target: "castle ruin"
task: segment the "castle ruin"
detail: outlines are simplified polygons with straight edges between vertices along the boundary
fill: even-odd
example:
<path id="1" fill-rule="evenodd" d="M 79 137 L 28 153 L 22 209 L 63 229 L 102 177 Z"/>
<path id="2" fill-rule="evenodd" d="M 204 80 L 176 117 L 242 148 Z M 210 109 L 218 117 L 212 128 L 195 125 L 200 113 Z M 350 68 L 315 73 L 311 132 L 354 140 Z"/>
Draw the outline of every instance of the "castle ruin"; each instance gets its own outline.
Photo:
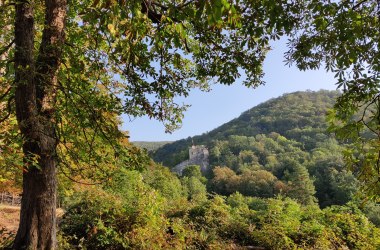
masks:
<path id="1" fill-rule="evenodd" d="M 201 171 L 203 174 L 207 171 L 209 164 L 209 152 L 207 148 L 203 145 L 199 145 L 197 146 L 193 145 L 193 146 L 189 148 L 189 159 L 177 165 L 173 168 L 172 167 L 172 171 L 178 173 L 176 174 L 182 175 L 182 171 L 188 166 L 192 165 L 196 165 L 200 166 Z"/>

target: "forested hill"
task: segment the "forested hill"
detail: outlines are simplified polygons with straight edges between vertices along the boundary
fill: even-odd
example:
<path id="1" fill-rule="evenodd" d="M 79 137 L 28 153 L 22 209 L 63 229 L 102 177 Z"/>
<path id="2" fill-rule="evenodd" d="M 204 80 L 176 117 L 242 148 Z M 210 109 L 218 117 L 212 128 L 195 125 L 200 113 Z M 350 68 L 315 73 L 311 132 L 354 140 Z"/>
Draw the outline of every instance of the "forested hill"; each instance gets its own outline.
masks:
<path id="1" fill-rule="evenodd" d="M 188 158 L 188 148 L 194 140 L 194 144 L 203 144 L 209 146 L 213 141 L 220 140 L 227 140 L 231 136 L 242 136 L 251 137 L 260 134 L 268 135 L 274 132 L 279 134 L 285 137 L 289 140 L 293 140 L 301 143 L 302 150 L 309 151 L 316 147 L 316 144 L 327 139 L 327 135 L 326 131 L 327 125 L 325 116 L 328 109 L 332 108 L 339 93 L 338 91 L 333 91 L 321 90 L 316 92 L 312 91 L 298 92 L 287 94 L 277 98 L 272 99 L 257 106 L 243 113 L 237 118 L 230 121 L 208 133 L 199 136 L 191 137 L 167 144 L 160 148 L 155 152 L 153 157 L 156 162 L 161 162 L 165 165 L 171 167 Z"/>

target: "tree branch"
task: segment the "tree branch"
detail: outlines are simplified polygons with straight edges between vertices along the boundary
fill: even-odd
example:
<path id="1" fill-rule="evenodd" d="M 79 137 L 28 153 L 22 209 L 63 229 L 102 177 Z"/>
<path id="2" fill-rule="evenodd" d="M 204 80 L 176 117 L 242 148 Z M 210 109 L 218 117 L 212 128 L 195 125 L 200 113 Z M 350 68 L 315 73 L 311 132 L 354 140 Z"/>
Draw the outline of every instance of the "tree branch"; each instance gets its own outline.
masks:
<path id="1" fill-rule="evenodd" d="M 14 96 L 12 96 L 12 97 L 8 99 L 7 106 L 7 113 L 4 117 L 0 119 L 0 123 L 4 122 L 6 120 L 10 117 L 12 109 L 11 107 L 11 103 L 14 98 Z"/>
<path id="2" fill-rule="evenodd" d="M 161 23 L 161 19 L 163 14 L 158 12 L 157 11 L 154 7 L 155 6 L 159 7 L 163 10 L 161 11 L 165 11 L 169 9 L 169 7 L 159 3 L 148 0 L 142 0 L 141 5 L 141 12 L 146 14 L 150 20 L 154 23 L 159 24 Z M 176 9 L 180 9 L 192 3 L 195 0 L 191 0 L 191 1 L 184 3 L 175 7 Z M 180 22 L 179 20 L 174 17 L 171 17 L 172 20 L 176 22 Z"/>
<path id="3" fill-rule="evenodd" d="M 1 56 L 6 53 L 13 44 L 14 44 L 15 40 L 14 38 L 10 43 L 1 50 L 0 51 L 0 56 Z"/>
<path id="4" fill-rule="evenodd" d="M 359 2 L 352 7 L 353 10 L 357 9 L 359 6 L 368 1 L 369 0 L 363 0 Z"/>
<path id="5" fill-rule="evenodd" d="M 8 94 L 11 90 L 12 88 L 13 87 L 9 87 L 6 91 L 5 93 L 0 96 L 0 101 L 4 99 Z"/>

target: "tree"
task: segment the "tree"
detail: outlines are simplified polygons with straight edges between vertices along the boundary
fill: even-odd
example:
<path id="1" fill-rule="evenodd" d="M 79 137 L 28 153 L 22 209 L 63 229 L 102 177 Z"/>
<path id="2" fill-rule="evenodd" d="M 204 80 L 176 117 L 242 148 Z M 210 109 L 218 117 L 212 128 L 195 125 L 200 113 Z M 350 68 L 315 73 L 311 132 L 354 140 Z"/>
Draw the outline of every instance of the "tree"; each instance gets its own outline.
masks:
<path id="1" fill-rule="evenodd" d="M 343 168 L 342 155 L 337 151 L 330 150 L 331 155 L 324 155 L 320 152 L 317 156 L 311 163 L 310 169 L 310 173 L 315 179 L 315 185 L 316 193 L 315 195 L 318 200 L 320 207 L 322 208 L 333 205 L 343 205 L 350 201 L 358 191 L 358 181 L 352 173 Z"/>
<path id="2" fill-rule="evenodd" d="M 174 103 L 174 97 L 180 95 L 187 96 L 192 88 L 208 89 L 209 81 L 216 81 L 223 84 L 232 84 L 243 69 L 246 76 L 244 84 L 248 86 L 256 86 L 262 83 L 262 63 L 269 48 L 268 41 L 289 32 L 298 21 L 296 14 L 302 9 L 297 2 L 293 3 L 264 0 L 255 2 L 245 1 L 233 4 L 225 0 L 193 1 L 134 1 L 114 0 L 75 1 L 58 0 L 32 1 L 21 0 L 14 2 L 2 1 L 0 7 L 2 18 L 0 22 L 0 55 L 6 59 L 0 62 L 2 71 L 0 93 L 3 120 L 15 113 L 22 138 L 23 158 L 23 193 L 20 225 L 13 248 L 18 249 L 55 249 L 56 172 L 58 163 L 68 166 L 73 162 L 94 167 L 97 161 L 111 162 L 123 152 L 119 142 L 123 135 L 118 129 L 118 122 L 113 118 L 123 112 L 135 116 L 144 115 L 164 121 L 169 132 L 180 123 L 185 107 Z M 112 145 L 115 154 L 102 154 L 102 143 Z"/>
<path id="3" fill-rule="evenodd" d="M 276 177 L 271 173 L 265 170 L 257 170 L 255 171 L 245 171 L 240 177 L 239 189 L 235 190 L 247 196 L 265 197 L 266 198 L 272 197 L 276 194 L 280 192 L 277 188 L 282 188 L 280 187 L 287 188 L 281 181 L 278 181 Z"/>
<path id="4" fill-rule="evenodd" d="M 185 177 L 194 177 L 204 182 L 206 181 L 204 177 L 203 177 L 201 172 L 200 167 L 199 165 L 189 165 L 191 166 L 187 166 L 182 172 L 182 176 Z"/>
<path id="5" fill-rule="evenodd" d="M 213 178 L 210 182 L 210 186 L 211 190 L 219 194 L 224 195 L 229 195 L 237 191 L 239 183 L 239 178 L 233 170 L 227 167 L 218 167 L 218 166 L 213 169 L 213 173 L 214 177 Z"/>
<path id="6" fill-rule="evenodd" d="M 205 184 L 199 179 L 197 177 L 193 176 L 187 177 L 189 176 L 186 176 L 181 179 L 182 185 L 186 188 L 188 196 L 188 200 L 191 201 L 198 203 L 207 200 L 207 193 Z"/>
<path id="7" fill-rule="evenodd" d="M 315 203 L 316 199 L 314 196 L 316 192 L 313 182 L 310 178 L 307 168 L 294 160 L 288 160 L 285 164 L 287 165 L 287 169 L 285 171 L 285 178 L 288 182 L 289 188 L 288 192 L 288 196 L 295 199 L 300 203 L 306 205 L 310 205 Z"/>

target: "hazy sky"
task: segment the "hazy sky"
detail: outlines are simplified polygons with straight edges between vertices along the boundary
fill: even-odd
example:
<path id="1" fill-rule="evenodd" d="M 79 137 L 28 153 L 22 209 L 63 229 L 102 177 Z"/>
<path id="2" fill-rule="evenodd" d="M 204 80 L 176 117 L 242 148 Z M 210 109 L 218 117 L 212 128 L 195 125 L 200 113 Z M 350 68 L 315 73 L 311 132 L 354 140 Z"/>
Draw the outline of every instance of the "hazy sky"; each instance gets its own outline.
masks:
<path id="1" fill-rule="evenodd" d="M 212 86 L 212 91 L 208 92 L 202 92 L 198 90 L 192 91 L 188 98 L 184 99 L 184 102 L 192 106 L 185 112 L 182 127 L 171 134 L 165 133 L 165 129 L 163 125 L 157 121 L 144 117 L 135 119 L 124 116 L 122 129 L 130 131 L 130 141 L 172 141 L 205 133 L 237 117 L 245 111 L 269 99 L 280 96 L 285 93 L 304 90 L 336 89 L 335 85 L 335 81 L 331 73 L 327 73 L 323 70 L 302 72 L 293 66 L 291 67 L 285 66 L 283 54 L 286 50 L 285 39 L 272 44 L 273 50 L 268 53 L 264 66 L 265 77 L 264 78 L 266 84 L 255 89 L 250 89 L 241 85 L 238 79 L 234 85 L 228 86 L 216 85 Z"/>

